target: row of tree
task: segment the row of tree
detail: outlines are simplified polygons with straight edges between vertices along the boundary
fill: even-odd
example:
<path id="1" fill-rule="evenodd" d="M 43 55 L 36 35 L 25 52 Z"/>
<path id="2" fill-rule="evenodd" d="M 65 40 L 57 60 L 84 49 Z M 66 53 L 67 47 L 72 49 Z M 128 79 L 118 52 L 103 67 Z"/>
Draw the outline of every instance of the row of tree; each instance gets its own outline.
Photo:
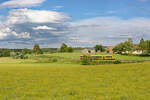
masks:
<path id="1" fill-rule="evenodd" d="M 73 52 L 75 50 L 71 47 L 69 47 L 64 43 L 63 43 L 58 51 L 61 52 Z"/>
<path id="2" fill-rule="evenodd" d="M 0 49 L 0 57 L 9 57 L 10 55 L 11 50 L 7 49 Z"/>
<path id="3" fill-rule="evenodd" d="M 96 52 L 104 52 L 105 50 L 104 46 L 100 45 L 97 45 L 94 47 Z"/>
<path id="4" fill-rule="evenodd" d="M 126 42 L 122 42 L 113 48 L 113 52 L 119 54 L 132 54 L 132 52 L 133 52 L 135 48 L 133 43 L 129 41 L 124 41 Z"/>
<path id="5" fill-rule="evenodd" d="M 0 57 L 8 57 L 12 56 L 14 58 L 19 58 L 17 59 L 21 58 L 22 59 L 27 58 L 27 54 L 32 54 L 30 53 L 38 54 L 42 54 L 43 53 L 42 50 L 41 50 L 39 45 L 37 44 L 35 44 L 33 50 L 29 49 L 24 48 L 26 49 L 0 49 Z"/>
<path id="6" fill-rule="evenodd" d="M 34 49 L 26 49 L 28 48 L 20 49 L 0 49 L 0 57 L 8 57 L 12 56 L 14 58 L 22 58 L 20 59 L 24 58 L 28 58 L 26 56 L 29 54 L 33 54 L 38 55 L 39 54 L 43 54 L 43 52 L 47 52 L 51 53 L 59 51 L 57 52 L 72 52 L 75 50 L 73 48 L 68 46 L 64 43 L 63 43 L 60 48 L 60 49 L 57 50 L 56 48 L 52 49 L 53 48 L 47 48 L 41 49 L 39 45 L 40 44 L 35 44 L 33 48 Z"/>
<path id="7" fill-rule="evenodd" d="M 146 41 L 142 38 L 140 41 L 139 46 L 138 44 L 138 49 L 142 51 L 142 54 L 149 54 L 150 52 L 150 40 L 146 40 Z"/>
<path id="8" fill-rule="evenodd" d="M 134 42 L 128 41 L 122 42 L 114 47 L 113 50 L 114 53 L 121 54 L 132 54 L 132 52 L 136 50 L 137 51 L 142 51 L 142 55 L 148 55 L 150 52 L 150 40 L 146 40 L 146 41 L 142 38 L 140 41 L 140 43 L 136 45 L 134 44 L 132 43 Z"/>

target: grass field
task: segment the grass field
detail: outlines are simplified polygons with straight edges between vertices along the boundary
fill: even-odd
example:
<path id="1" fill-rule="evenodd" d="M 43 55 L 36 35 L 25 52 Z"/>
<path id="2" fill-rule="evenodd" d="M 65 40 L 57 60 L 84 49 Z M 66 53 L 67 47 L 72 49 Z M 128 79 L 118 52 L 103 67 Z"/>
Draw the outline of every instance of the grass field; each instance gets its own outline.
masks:
<path id="1" fill-rule="evenodd" d="M 62 62 L 75 62 L 80 61 L 80 55 L 82 55 L 82 53 L 55 53 L 51 54 L 48 54 L 42 55 L 42 58 L 53 57 L 57 58 Z M 131 56 L 126 55 L 112 54 L 100 53 L 100 54 L 97 53 L 96 55 L 113 55 L 114 56 L 116 60 L 130 60 L 145 61 L 150 61 L 150 57 L 148 57 L 134 56 L 133 55 Z M 41 57 L 40 55 L 39 59 Z"/>
<path id="2" fill-rule="evenodd" d="M 44 58 L 47 59 L 47 57 L 51 57 L 52 58 L 53 57 L 59 60 L 58 61 L 58 62 L 65 63 L 78 63 L 79 65 L 80 59 L 80 55 L 83 55 L 80 53 L 55 53 L 51 54 L 42 55 L 42 57 L 41 56 L 37 58 L 39 59 L 40 58 L 42 58 L 44 60 Z M 99 54 L 97 53 L 97 55 L 110 55 L 114 55 L 115 59 L 118 60 L 128 60 L 143 61 L 150 61 L 150 57 L 148 57 L 134 56 L 133 55 L 131 56 L 126 55 L 112 54 L 101 53 Z"/>
<path id="3" fill-rule="evenodd" d="M 38 64 L 0 64 L 0 100 L 150 100 L 150 74 L 150 63 L 125 64 L 113 65 L 86 66 L 69 64 L 48 64 L 40 63 Z"/>
<path id="4" fill-rule="evenodd" d="M 100 53 L 95 54 L 98 55 L 114 55 L 115 59 L 118 60 L 140 60 L 138 61 L 150 60 L 150 57 L 146 57 L 136 56 L 131 55 L 133 56 L 124 55 L 114 54 Z M 62 57 L 67 59 L 71 59 L 74 60 L 72 59 L 76 60 L 74 59 L 79 60 L 80 59 L 80 55 L 83 55 L 80 53 L 53 53 L 55 54 L 51 54 L 48 56 L 53 56 Z"/>
<path id="5" fill-rule="evenodd" d="M 50 54 L 36 55 L 38 56 L 32 55 L 28 55 L 30 56 L 29 59 L 21 60 L 23 59 L 14 59 L 10 57 L 4 57 L 0 58 L 0 63 L 6 63 L 4 64 L 11 63 L 9 64 L 14 63 L 18 63 L 16 64 L 21 63 L 56 63 L 63 64 L 61 63 L 68 64 L 80 64 L 80 55 L 82 55 L 81 53 L 77 52 L 73 53 L 56 53 Z M 111 54 L 113 55 L 114 55 L 115 59 L 118 60 L 129 60 L 144 61 L 150 61 L 150 57 L 145 57 L 135 56 L 131 56 L 123 55 Z M 111 55 L 109 54 L 104 54 L 106 53 L 102 54 L 104 53 L 100 54 L 96 54 L 99 55 Z M 53 62 L 54 59 L 58 60 L 55 62 Z"/>

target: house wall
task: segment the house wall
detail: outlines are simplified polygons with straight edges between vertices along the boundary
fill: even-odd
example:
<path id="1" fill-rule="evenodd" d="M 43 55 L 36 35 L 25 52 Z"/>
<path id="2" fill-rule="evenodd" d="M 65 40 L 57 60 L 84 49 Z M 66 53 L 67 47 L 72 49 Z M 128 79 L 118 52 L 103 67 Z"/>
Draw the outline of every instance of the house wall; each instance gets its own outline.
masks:
<path id="1" fill-rule="evenodd" d="M 84 50 L 80 51 L 84 54 L 90 53 L 88 52 L 90 50 L 91 52 L 91 53 L 95 53 L 95 50 L 86 49 L 82 49 Z"/>
<path id="2" fill-rule="evenodd" d="M 142 51 L 134 51 L 133 54 L 142 54 Z"/>

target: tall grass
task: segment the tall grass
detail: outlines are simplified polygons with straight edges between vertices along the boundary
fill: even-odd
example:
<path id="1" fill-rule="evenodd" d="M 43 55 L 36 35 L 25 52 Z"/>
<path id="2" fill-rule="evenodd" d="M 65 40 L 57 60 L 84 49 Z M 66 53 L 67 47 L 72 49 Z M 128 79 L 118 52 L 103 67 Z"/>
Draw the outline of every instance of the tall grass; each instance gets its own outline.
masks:
<path id="1" fill-rule="evenodd" d="M 20 59 L 14 59 L 10 57 L 4 57 L 0 58 L 0 63 L 63 63 L 76 64 L 80 64 L 80 55 L 82 55 L 82 53 L 74 52 L 76 53 L 54 53 L 50 54 L 36 55 L 29 55 L 29 59 L 22 60 Z M 150 57 L 134 56 L 123 55 L 113 54 L 99 53 L 101 54 L 97 53 L 97 55 L 114 55 L 115 59 L 121 61 L 119 60 L 124 61 L 124 60 L 127 61 L 135 61 L 139 62 L 144 61 L 150 61 Z"/>
<path id="2" fill-rule="evenodd" d="M 47 64 L 39 63 L 37 64 L 0 64 L 0 100 L 149 100 L 150 98 L 149 91 L 150 93 L 150 85 L 149 87 L 150 79 L 150 66 L 149 68 L 150 63 L 127 64 L 113 65 L 86 66 L 79 65 L 65 64 Z"/>

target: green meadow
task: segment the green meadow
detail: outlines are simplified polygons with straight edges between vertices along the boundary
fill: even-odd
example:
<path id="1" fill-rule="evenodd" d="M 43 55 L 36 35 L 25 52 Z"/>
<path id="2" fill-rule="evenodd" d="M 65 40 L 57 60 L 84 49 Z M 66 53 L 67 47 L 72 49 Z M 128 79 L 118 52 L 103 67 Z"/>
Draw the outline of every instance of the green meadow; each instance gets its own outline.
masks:
<path id="1" fill-rule="evenodd" d="M 109 65 L 87 66 L 68 64 L 48 64 L 40 63 L 38 64 L 0 64 L 0 100 L 149 100 L 150 98 L 150 71 L 150 63 L 139 63 L 129 64 Z"/>
<path id="2" fill-rule="evenodd" d="M 1 57 L 0 59 L 0 63 L 4 64 L 8 64 L 8 63 L 10 64 L 15 63 L 17 64 L 20 63 L 18 64 L 22 63 L 20 64 L 25 63 L 25 64 L 28 63 L 26 64 L 31 63 L 56 63 L 63 64 L 61 63 L 66 64 L 76 64 L 80 65 L 80 55 L 82 55 L 82 53 L 74 52 L 76 53 L 55 53 L 49 54 L 33 55 L 35 54 L 29 55 L 29 59 L 14 59 L 10 57 Z M 150 61 L 150 57 L 132 56 L 134 55 L 129 56 L 127 55 L 112 54 L 100 53 L 101 54 L 97 53 L 96 55 L 112 55 L 114 56 L 116 60 L 127 60 L 131 61 L 129 60 L 144 61 Z"/>
<path id="3" fill-rule="evenodd" d="M 149 100 L 150 98 L 150 69 L 150 62 L 123 64 L 88 65 L 81 65 L 79 62 L 81 53 L 52 53 L 54 54 L 33 55 L 29 55 L 29 59 L 14 59 L 10 57 L 4 57 L 0 58 L 0 100 Z M 117 60 L 139 60 L 143 61 L 146 60 L 150 60 L 150 57 L 129 56 L 121 55 L 114 55 Z"/>

